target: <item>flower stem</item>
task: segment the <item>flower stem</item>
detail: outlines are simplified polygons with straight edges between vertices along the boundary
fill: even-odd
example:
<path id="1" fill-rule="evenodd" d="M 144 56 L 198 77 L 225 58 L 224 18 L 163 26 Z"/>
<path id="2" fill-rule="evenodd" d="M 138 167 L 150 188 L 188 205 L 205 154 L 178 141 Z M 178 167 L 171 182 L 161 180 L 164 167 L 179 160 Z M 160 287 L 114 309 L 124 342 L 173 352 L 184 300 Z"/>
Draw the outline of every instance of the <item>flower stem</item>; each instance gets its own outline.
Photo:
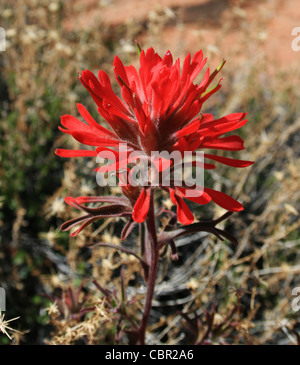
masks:
<path id="1" fill-rule="evenodd" d="M 149 274 L 147 284 L 147 291 L 146 298 L 143 315 L 140 326 L 139 331 L 139 344 L 144 345 L 145 343 L 145 335 L 151 308 L 155 285 L 158 267 L 159 255 L 159 250 L 157 238 L 155 218 L 154 205 L 154 196 L 153 191 L 151 191 L 150 204 L 148 215 L 146 219 L 147 231 L 148 235 L 148 239 L 150 247 L 150 263 Z"/>

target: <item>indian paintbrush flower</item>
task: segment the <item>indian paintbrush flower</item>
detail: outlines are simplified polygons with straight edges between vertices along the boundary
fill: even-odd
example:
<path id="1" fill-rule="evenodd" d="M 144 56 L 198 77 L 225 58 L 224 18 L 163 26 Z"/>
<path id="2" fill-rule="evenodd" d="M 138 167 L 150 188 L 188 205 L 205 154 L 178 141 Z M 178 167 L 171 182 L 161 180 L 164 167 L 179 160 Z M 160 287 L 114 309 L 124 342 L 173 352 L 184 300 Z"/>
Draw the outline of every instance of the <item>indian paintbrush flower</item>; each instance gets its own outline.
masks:
<path id="1" fill-rule="evenodd" d="M 109 125 L 110 129 L 105 128 L 96 121 L 82 104 L 77 104 L 78 111 L 85 123 L 70 115 L 62 115 L 60 130 L 70 135 L 84 145 L 93 146 L 94 150 L 73 150 L 57 149 L 56 154 L 62 157 L 87 157 L 96 156 L 103 151 L 113 153 L 116 161 L 109 168 L 118 174 L 124 158 L 116 148 L 125 143 L 128 149 L 125 158 L 134 151 L 137 157 L 150 157 L 153 151 L 179 152 L 183 156 L 186 151 L 194 155 L 197 150 L 209 149 L 231 151 L 244 150 L 243 139 L 237 135 L 223 136 L 227 133 L 242 127 L 247 122 L 246 113 L 235 113 L 216 119 L 210 114 L 201 112 L 204 102 L 220 89 L 222 79 L 212 86 L 212 82 L 225 64 L 225 59 L 214 72 L 210 73 L 209 67 L 205 72 L 200 83 L 195 83 L 195 79 L 207 63 L 202 51 L 198 51 L 193 57 L 189 54 L 185 57 L 181 71 L 179 58 L 174 63 L 170 51 L 161 57 L 150 47 L 146 52 L 141 49 L 139 71 L 133 66 L 125 66 L 116 55 L 113 66 L 116 79 L 120 87 L 121 97 L 117 96 L 113 90 L 109 77 L 104 71 L 100 70 L 97 78 L 90 70 L 81 71 L 79 79 L 96 103 L 98 112 Z M 146 219 L 150 202 L 150 192 L 157 187 L 151 185 L 134 187 L 128 184 L 122 187 L 124 198 L 112 197 L 92 197 L 66 198 L 67 203 L 86 212 L 85 216 L 65 223 L 63 228 L 67 229 L 83 221 L 85 222 L 75 234 L 79 233 L 84 227 L 97 219 L 107 216 L 131 216 L 134 221 L 140 223 Z M 181 224 L 192 224 L 194 217 L 184 199 L 190 200 L 199 204 L 206 204 L 212 201 L 228 211 L 240 211 L 244 209 L 241 204 L 226 194 L 207 187 L 180 185 L 171 180 L 169 186 L 159 186 L 169 192 L 172 203 L 177 206 L 177 217 Z M 215 169 L 212 160 L 229 166 L 240 168 L 250 166 L 252 162 L 225 157 L 205 152 L 204 159 L 211 161 L 202 163 L 203 169 Z M 112 203 L 98 208 L 86 208 L 81 204 L 91 202 Z M 191 190 L 199 191 L 198 196 L 191 196 L 187 193 Z M 159 163 L 158 174 L 164 169 Z M 171 159 L 167 165 L 173 167 Z M 125 167 L 131 161 L 125 160 Z"/>
<path id="2" fill-rule="evenodd" d="M 244 149 L 242 138 L 237 135 L 223 136 L 227 133 L 240 128 L 247 122 L 246 113 L 234 113 L 215 119 L 212 114 L 201 113 L 204 102 L 221 88 L 221 80 L 212 86 L 213 81 L 224 65 L 225 59 L 212 74 L 207 68 L 199 84 L 194 81 L 207 63 L 201 50 L 192 57 L 188 53 L 181 68 L 179 59 L 174 62 L 169 50 L 162 58 L 151 47 L 147 51 L 140 50 L 140 66 L 139 70 L 132 66 L 125 66 L 116 55 L 114 61 L 114 73 L 119 84 L 121 97 L 114 93 L 109 77 L 103 70 L 99 71 L 98 78 L 89 70 L 82 71 L 79 77 L 80 81 L 90 94 L 97 106 L 98 112 L 111 128 L 105 128 L 96 121 L 82 104 L 77 104 L 78 111 L 85 123 L 70 114 L 61 117 L 61 131 L 72 136 L 77 141 L 94 149 L 73 150 L 59 149 L 55 152 L 62 157 L 87 157 L 112 156 L 113 161 L 104 167 L 96 168 L 97 172 L 113 172 L 118 179 L 123 196 L 100 196 L 66 197 L 66 203 L 84 212 L 83 216 L 70 220 L 62 225 L 62 230 L 68 230 L 77 225 L 82 224 L 71 236 L 75 236 L 94 221 L 109 217 L 126 217 L 128 221 L 121 234 L 121 239 L 125 239 L 136 224 L 145 222 L 146 230 L 140 225 L 141 257 L 135 252 L 121 246 L 101 242 L 96 244 L 121 250 L 138 258 L 142 268 L 147 290 L 142 319 L 139 325 L 132 323 L 132 328 L 127 328 L 126 332 L 133 344 L 145 344 L 145 335 L 151 307 L 160 256 L 165 247 L 169 244 L 172 259 L 177 261 L 178 257 L 175 241 L 178 237 L 201 231 L 212 233 L 221 240 L 227 239 L 236 244 L 235 237 L 216 226 L 235 212 L 244 209 L 241 204 L 225 193 L 206 187 L 203 182 L 196 181 L 191 184 L 177 179 L 178 161 L 173 157 L 174 153 L 184 159 L 187 153 L 192 159 L 188 164 L 191 168 L 215 169 L 214 161 L 230 166 L 240 168 L 249 166 L 253 162 L 229 158 L 211 153 L 206 153 L 201 161 L 197 160 L 199 150 L 214 150 L 239 151 Z M 184 199 L 203 205 L 212 201 L 228 211 L 220 218 L 210 221 L 200 221 L 193 224 L 194 216 Z M 154 208 L 154 190 L 160 188 L 169 193 L 172 202 L 177 208 L 177 213 L 161 208 L 157 213 Z M 136 184 L 132 178 L 137 171 L 131 166 L 137 167 L 141 161 L 146 161 L 145 170 L 140 170 L 144 184 Z M 169 214 L 169 220 L 158 235 L 156 227 L 156 217 L 163 213 Z M 166 169 L 174 174 L 167 182 L 162 178 Z M 105 296 L 110 296 L 109 291 L 98 284 Z M 99 207 L 90 207 L 89 203 L 100 203 Z M 184 225 L 176 229 L 177 220 Z M 124 271 L 120 279 L 124 285 Z M 158 178 L 153 183 L 153 176 Z"/>

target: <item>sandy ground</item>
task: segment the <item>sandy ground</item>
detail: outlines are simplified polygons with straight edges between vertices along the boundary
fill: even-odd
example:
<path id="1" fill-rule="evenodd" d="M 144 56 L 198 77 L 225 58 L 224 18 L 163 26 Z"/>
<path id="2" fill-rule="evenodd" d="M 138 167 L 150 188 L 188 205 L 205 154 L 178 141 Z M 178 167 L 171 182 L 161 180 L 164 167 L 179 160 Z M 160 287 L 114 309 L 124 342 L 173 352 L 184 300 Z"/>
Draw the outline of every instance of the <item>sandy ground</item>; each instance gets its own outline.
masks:
<path id="1" fill-rule="evenodd" d="M 151 20 L 155 25 L 155 15 L 158 19 L 162 12 L 168 19 L 163 28 L 154 31 L 151 44 L 160 52 L 169 49 L 179 57 L 187 52 L 195 53 L 200 48 L 210 52 L 210 56 L 219 60 L 224 58 L 239 65 L 240 61 L 251 60 L 255 62 L 263 61 L 268 63 L 268 67 L 271 72 L 297 66 L 300 60 L 300 51 L 296 52 L 291 47 L 293 38 L 292 29 L 300 25 L 300 5 L 299 0 L 247 0 L 242 1 L 228 0 L 100 0 L 75 0 L 69 6 L 70 16 L 65 24 L 66 29 L 80 28 L 88 28 L 100 22 L 105 25 L 114 26 L 125 24 L 136 25 Z M 76 15 L 72 16 L 75 11 Z"/>

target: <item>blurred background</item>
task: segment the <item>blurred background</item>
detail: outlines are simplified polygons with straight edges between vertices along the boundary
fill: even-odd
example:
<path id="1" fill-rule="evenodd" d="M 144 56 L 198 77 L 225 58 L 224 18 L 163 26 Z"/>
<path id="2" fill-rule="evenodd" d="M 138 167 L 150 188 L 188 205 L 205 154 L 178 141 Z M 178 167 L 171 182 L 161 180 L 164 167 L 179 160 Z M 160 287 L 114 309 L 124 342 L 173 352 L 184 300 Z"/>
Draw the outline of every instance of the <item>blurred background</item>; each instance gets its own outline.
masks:
<path id="1" fill-rule="evenodd" d="M 76 288 L 86 276 L 84 292 L 90 299 L 85 304 L 96 303 L 101 294 L 90 280 L 95 279 L 104 286 L 119 287 L 120 276 L 112 274 L 122 266 L 126 266 L 128 290 L 131 296 L 136 297 L 137 313 L 142 307 L 144 293 L 136 260 L 102 247 L 91 250 L 84 246 L 99 240 L 120 245 L 119 232 L 123 222 L 101 222 L 75 239 L 60 231 L 61 222 L 78 214 L 64 204 L 64 197 L 100 194 L 93 170 L 96 162 L 89 158 L 67 160 L 54 155 L 55 148 L 73 148 L 77 144 L 58 130 L 61 114 L 77 115 L 76 102 L 83 103 L 96 118 L 96 106 L 78 80 L 78 73 L 85 68 L 95 72 L 101 69 L 113 76 L 112 62 L 116 53 L 125 64 L 138 64 L 135 40 L 145 49 L 151 46 L 161 55 L 170 50 L 175 59 L 202 49 L 208 60 L 207 65 L 213 71 L 225 57 L 227 62 L 222 70 L 223 86 L 205 105 L 204 112 L 212 112 L 216 117 L 235 112 L 248 112 L 249 123 L 238 132 L 245 140 L 246 150 L 223 155 L 255 161 L 254 166 L 240 170 L 219 165 L 206 179 L 211 188 L 220 189 L 242 202 L 246 210 L 229 218 L 225 228 L 237 237 L 239 246 L 221 242 L 206 233 L 178 241 L 179 263 L 171 263 L 168 255 L 162 263 L 157 285 L 148 342 L 169 344 L 188 343 L 192 331 L 204 331 L 209 322 L 204 313 L 215 305 L 216 311 L 214 326 L 224 322 L 231 335 L 213 333 L 213 341 L 246 344 L 295 344 L 299 343 L 300 325 L 299 311 L 292 309 L 293 288 L 300 287 L 300 168 L 300 105 L 299 101 L 300 51 L 292 50 L 293 28 L 300 27 L 300 8 L 297 0 L 72 0 L 2 0 L 0 6 L 0 25 L 6 31 L 6 51 L 0 54 L 0 286 L 6 290 L 6 318 L 21 317 L 12 324 L 21 334 L 15 332 L 12 342 L 0 332 L 0 344 L 89 343 L 114 343 L 114 324 L 110 321 L 96 325 L 92 338 L 87 335 L 90 316 L 82 317 L 82 332 L 67 336 L 67 329 L 72 327 L 72 318 L 60 313 L 64 320 L 56 316 L 52 304 L 70 288 Z M 199 219 L 217 218 L 224 213 L 220 207 L 210 205 L 194 209 Z M 201 317 L 203 328 L 186 328 L 186 322 L 177 312 L 191 313 L 191 318 Z M 132 243 L 139 232 L 133 232 Z M 139 249 L 128 241 L 127 246 Z M 119 343 L 126 343 L 126 339 L 118 339 Z"/>

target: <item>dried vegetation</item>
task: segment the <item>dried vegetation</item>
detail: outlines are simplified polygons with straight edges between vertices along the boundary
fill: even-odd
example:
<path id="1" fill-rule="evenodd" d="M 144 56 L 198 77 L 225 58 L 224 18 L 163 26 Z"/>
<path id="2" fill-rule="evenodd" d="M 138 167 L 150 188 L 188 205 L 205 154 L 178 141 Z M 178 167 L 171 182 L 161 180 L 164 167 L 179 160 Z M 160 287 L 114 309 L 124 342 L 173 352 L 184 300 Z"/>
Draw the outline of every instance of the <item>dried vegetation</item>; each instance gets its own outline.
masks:
<path id="1" fill-rule="evenodd" d="M 112 58 L 116 52 L 125 61 L 136 63 L 137 59 L 133 46 L 135 39 L 141 39 L 145 47 L 157 41 L 160 30 L 176 21 L 176 13 L 169 9 L 153 10 L 144 22 L 110 27 L 101 22 L 89 30 L 66 30 L 63 26 L 65 18 L 71 16 L 69 7 L 58 1 L 4 0 L 1 4 L 1 23 L 7 31 L 7 51 L 0 55 L 0 177 L 1 181 L 0 244 L 0 283 L 7 291 L 7 311 L 9 318 L 21 316 L 12 326 L 25 333 L 21 339 L 19 332 L 11 333 L 14 343 L 77 344 L 130 344 L 130 326 L 134 326 L 140 317 L 145 293 L 140 264 L 135 257 L 115 248 L 119 246 L 138 252 L 138 230 L 134 230 L 124 243 L 119 239 L 123 220 L 101 221 L 72 240 L 59 229 L 61 223 L 77 214 L 62 201 L 64 196 L 102 194 L 92 173 L 95 163 L 90 158 L 64 161 L 53 154 L 56 147 L 74 143 L 57 132 L 59 116 L 67 113 L 76 115 L 76 102 L 83 102 L 95 116 L 96 111 L 77 79 L 77 71 L 88 68 L 96 72 L 99 67 L 111 74 Z M 229 62 L 224 69 L 224 86 L 208 107 L 217 115 L 243 110 L 248 112 L 249 122 L 241 131 L 247 148 L 238 158 L 256 161 L 250 168 L 239 170 L 219 166 L 207 179 L 211 187 L 227 192 L 245 204 L 244 213 L 232 215 L 226 224 L 226 230 L 238 238 L 238 246 L 204 233 L 177 240 L 179 259 L 176 263 L 171 261 L 169 251 L 162 257 L 147 340 L 148 344 L 223 344 L 298 344 L 300 329 L 299 313 L 292 311 L 292 288 L 300 286 L 300 148 L 300 119 L 299 92 L 295 80 L 299 79 L 299 70 L 289 70 L 270 76 L 266 63 L 247 60 L 240 69 L 232 69 Z M 221 208 L 211 205 L 194 209 L 199 219 L 210 219 L 224 214 Z M 236 18 L 231 17 L 219 30 L 226 32 Z M 99 241 L 112 247 L 101 246 L 88 247 Z M 0 336 L 0 344 L 10 342 L 6 336 Z M 169 201 L 162 195 L 160 201 L 168 207 Z M 82 9 L 75 7 L 72 16 L 76 16 Z M 199 46 L 210 53 L 203 43 Z M 111 193 L 120 193 L 116 187 Z"/>

